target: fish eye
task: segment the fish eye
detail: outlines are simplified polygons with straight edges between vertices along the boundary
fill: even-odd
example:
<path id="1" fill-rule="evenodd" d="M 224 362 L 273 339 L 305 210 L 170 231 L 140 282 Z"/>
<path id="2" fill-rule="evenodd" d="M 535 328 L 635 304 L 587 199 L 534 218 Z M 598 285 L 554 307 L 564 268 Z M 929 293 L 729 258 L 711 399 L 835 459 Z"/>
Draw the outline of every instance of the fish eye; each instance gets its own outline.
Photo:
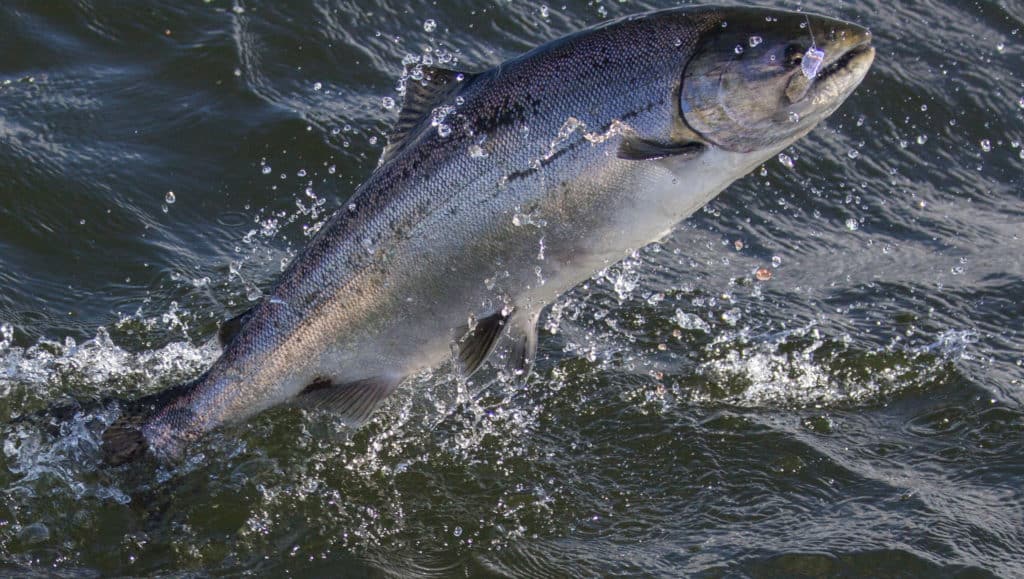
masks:
<path id="1" fill-rule="evenodd" d="M 797 44 L 790 44 L 785 48 L 784 55 L 784 63 L 789 67 L 796 67 L 801 65 L 805 51 L 803 47 Z"/>

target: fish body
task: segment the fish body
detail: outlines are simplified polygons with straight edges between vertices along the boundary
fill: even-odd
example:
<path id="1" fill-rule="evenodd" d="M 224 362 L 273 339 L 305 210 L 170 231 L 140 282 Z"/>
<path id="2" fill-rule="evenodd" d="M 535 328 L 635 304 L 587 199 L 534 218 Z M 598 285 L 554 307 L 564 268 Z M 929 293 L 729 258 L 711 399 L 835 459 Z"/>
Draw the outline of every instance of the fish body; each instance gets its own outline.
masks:
<path id="1" fill-rule="evenodd" d="M 225 348 L 220 358 L 194 381 L 139 400 L 103 435 L 107 462 L 122 463 L 150 451 L 161 458 L 176 458 L 190 441 L 226 422 L 241 420 L 283 402 L 334 409 L 350 423 L 359 425 L 409 375 L 451 360 L 469 376 L 504 339 L 507 369 L 516 374 L 528 373 L 536 345 L 536 325 L 542 309 L 567 290 L 665 234 L 733 182 L 800 138 L 839 106 L 864 77 L 873 59 L 869 32 L 857 26 L 822 17 L 758 9 L 700 7 L 665 10 L 628 17 L 557 40 L 477 75 L 420 66 L 409 71 L 403 110 L 380 165 L 299 254 L 271 290 L 253 309 L 228 323 L 222 333 Z M 810 51 L 824 52 L 813 76 L 804 74 L 800 58 Z"/>

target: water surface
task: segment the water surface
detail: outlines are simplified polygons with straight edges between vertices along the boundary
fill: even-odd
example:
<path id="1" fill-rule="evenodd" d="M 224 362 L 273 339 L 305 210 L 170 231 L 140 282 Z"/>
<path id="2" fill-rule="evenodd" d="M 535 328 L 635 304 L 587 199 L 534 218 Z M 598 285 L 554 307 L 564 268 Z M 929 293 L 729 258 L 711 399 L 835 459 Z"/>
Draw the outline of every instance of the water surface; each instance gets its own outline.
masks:
<path id="1" fill-rule="evenodd" d="M 397 109 L 387 107 L 406 57 L 429 55 L 451 67 L 479 71 L 585 25 L 671 3 L 576 1 L 557 4 L 493 2 L 158 2 L 120 4 L 8 2 L 0 10 L 0 549 L 0 574 L 155 574 L 171 572 L 348 573 L 356 575 L 805 575 L 1016 576 L 1024 559 L 1024 240 L 1024 5 L 1014 1 L 756 2 L 853 20 L 871 27 L 879 54 L 870 76 L 839 112 L 778 159 L 740 181 L 669 236 L 560 299 L 546 314 L 535 372 L 524 386 L 478 379 L 461 386 L 443 368 L 413 380 L 364 429 L 349 433 L 327 417 L 282 408 L 219 431 L 195 446 L 181 465 L 99 468 L 98 434 L 115 415 L 111 403 L 85 409 L 68 420 L 17 420 L 61 401 L 136 397 L 196 375 L 216 356 L 216 325 L 259 298 L 320 222 L 374 169 Z M 773 273 L 766 283 L 754 277 L 762 266 Z"/>

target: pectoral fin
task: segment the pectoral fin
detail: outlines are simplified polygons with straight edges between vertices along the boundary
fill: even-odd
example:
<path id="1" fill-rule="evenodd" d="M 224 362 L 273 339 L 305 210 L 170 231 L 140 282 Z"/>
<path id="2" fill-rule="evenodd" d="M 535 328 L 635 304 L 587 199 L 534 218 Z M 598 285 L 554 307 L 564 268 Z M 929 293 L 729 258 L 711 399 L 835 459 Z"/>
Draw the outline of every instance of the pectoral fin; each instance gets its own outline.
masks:
<path id="1" fill-rule="evenodd" d="M 401 378 L 381 376 L 352 382 L 336 384 L 326 380 L 315 382 L 303 390 L 296 399 L 295 403 L 302 408 L 325 410 L 336 412 L 348 426 L 357 427 L 366 421 L 377 407 L 401 384 Z"/>
<path id="2" fill-rule="evenodd" d="M 694 158 L 705 149 L 705 145 L 697 142 L 669 143 L 663 143 L 632 137 L 626 137 L 620 144 L 617 156 L 622 159 L 631 160 L 653 160 L 670 157 Z"/>

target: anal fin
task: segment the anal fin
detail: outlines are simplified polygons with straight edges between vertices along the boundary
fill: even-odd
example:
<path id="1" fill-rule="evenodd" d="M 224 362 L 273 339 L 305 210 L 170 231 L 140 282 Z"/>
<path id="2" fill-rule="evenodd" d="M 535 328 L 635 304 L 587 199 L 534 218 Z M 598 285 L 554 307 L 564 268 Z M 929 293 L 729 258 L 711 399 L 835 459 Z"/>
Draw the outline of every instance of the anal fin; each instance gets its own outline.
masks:
<path id="1" fill-rule="evenodd" d="M 309 409 L 327 410 L 337 413 L 346 424 L 352 427 L 357 427 L 365 422 L 382 402 L 401 384 L 401 378 L 387 377 L 382 376 L 345 383 L 336 383 L 326 380 L 317 381 L 306 387 L 298 396 L 295 401 L 298 406 Z"/>

